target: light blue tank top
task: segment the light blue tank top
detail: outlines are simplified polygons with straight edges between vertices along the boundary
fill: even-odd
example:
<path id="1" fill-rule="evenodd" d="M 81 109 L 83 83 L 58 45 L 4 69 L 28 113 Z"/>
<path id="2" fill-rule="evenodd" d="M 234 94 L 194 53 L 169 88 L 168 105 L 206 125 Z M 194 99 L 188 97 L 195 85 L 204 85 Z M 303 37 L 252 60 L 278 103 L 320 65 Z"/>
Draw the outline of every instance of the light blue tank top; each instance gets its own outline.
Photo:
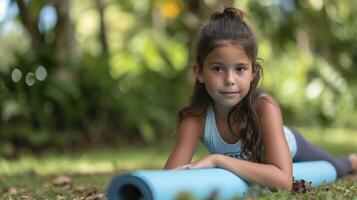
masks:
<path id="1" fill-rule="evenodd" d="M 210 153 L 215 154 L 221 154 L 237 158 L 240 158 L 241 147 L 241 143 L 240 140 L 234 144 L 230 144 L 224 141 L 220 134 L 219 133 L 216 124 L 214 112 L 212 106 L 209 106 L 207 110 L 205 124 L 203 143 Z M 292 132 L 288 127 L 285 126 L 283 127 L 285 135 L 289 148 L 289 149 L 292 156 L 293 158 L 296 153 L 297 149 L 296 141 L 295 137 Z"/>

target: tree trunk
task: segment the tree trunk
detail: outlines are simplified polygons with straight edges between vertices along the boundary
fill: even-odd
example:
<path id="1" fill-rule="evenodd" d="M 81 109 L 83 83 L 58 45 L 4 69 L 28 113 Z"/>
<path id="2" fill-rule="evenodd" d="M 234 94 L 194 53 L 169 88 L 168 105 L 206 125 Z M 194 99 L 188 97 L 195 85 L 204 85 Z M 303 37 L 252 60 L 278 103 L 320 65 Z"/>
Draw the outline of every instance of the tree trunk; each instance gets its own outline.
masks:
<path id="1" fill-rule="evenodd" d="M 108 51 L 108 46 L 106 32 L 106 27 L 104 14 L 105 6 L 103 2 L 103 0 L 96 0 L 96 2 L 100 18 L 100 29 L 99 38 L 102 49 L 102 55 L 106 56 L 107 54 L 108 56 L 109 49 Z"/>
<path id="2" fill-rule="evenodd" d="M 19 9 L 20 19 L 21 22 L 29 34 L 31 41 L 31 46 L 37 57 L 39 55 L 41 50 L 44 46 L 44 36 L 40 32 L 37 25 L 38 23 L 38 18 L 32 15 L 31 13 L 31 9 L 27 7 L 26 6 L 23 0 L 16 0 Z"/>
<path id="3" fill-rule="evenodd" d="M 54 4 L 57 14 L 57 23 L 55 29 L 55 48 L 58 58 L 63 59 L 72 59 L 77 57 L 77 48 L 76 50 L 77 45 L 74 34 L 74 25 L 73 25 L 69 15 L 70 9 L 70 0 L 54 0 Z"/>

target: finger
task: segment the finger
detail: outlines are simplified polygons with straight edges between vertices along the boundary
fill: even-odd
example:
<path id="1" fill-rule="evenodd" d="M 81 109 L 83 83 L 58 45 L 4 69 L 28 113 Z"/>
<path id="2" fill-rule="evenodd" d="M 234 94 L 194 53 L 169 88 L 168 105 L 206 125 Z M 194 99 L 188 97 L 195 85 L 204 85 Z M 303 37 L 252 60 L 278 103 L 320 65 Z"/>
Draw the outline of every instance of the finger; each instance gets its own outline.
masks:
<path id="1" fill-rule="evenodd" d="M 173 169 L 179 170 L 184 169 L 188 169 L 190 167 L 187 165 L 182 165 L 184 166 L 180 166 L 176 168 Z"/>

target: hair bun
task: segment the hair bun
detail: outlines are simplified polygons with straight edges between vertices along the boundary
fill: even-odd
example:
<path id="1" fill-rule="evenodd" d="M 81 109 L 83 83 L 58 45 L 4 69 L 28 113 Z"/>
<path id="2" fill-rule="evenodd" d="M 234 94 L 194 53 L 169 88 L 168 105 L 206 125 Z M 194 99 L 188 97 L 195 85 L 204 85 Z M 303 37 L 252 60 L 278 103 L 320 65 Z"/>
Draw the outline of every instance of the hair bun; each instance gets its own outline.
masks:
<path id="1" fill-rule="evenodd" d="M 222 11 L 215 12 L 211 17 L 211 20 L 216 20 L 224 18 L 228 18 L 235 19 L 241 21 L 245 20 L 244 19 L 247 15 L 242 11 L 236 8 L 231 7 L 227 7 Z"/>

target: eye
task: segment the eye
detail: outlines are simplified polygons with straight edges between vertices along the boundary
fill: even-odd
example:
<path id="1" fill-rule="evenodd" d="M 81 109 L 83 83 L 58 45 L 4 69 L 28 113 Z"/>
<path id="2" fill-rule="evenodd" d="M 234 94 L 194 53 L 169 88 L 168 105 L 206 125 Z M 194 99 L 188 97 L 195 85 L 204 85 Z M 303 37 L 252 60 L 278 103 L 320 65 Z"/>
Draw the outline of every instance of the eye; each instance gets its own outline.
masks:
<path id="1" fill-rule="evenodd" d="M 243 67 L 238 67 L 237 66 L 236 71 L 241 72 L 245 70 Z"/>
<path id="2" fill-rule="evenodd" d="M 247 69 L 246 65 L 240 64 L 236 67 L 236 71 L 239 72 L 243 72 L 247 70 Z"/>
<path id="3" fill-rule="evenodd" d="M 212 70 L 216 72 L 222 72 L 223 71 L 223 67 L 218 65 L 216 65 L 212 67 Z"/>

